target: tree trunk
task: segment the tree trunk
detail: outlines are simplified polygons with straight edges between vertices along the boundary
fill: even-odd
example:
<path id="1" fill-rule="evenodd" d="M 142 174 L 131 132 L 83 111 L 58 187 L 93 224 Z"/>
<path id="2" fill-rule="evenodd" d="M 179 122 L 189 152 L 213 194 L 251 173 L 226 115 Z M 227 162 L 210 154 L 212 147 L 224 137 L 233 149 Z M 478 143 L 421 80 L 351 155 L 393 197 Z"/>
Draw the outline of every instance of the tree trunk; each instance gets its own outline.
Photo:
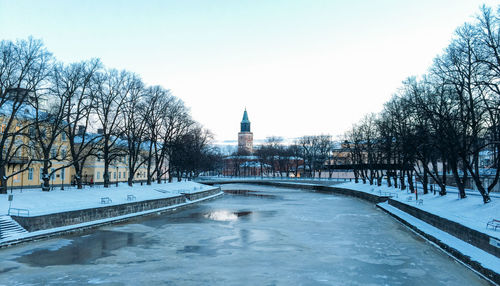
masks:
<path id="1" fill-rule="evenodd" d="M 169 159 L 168 164 L 169 164 L 168 173 L 168 177 L 169 175 L 168 182 L 171 183 L 172 183 L 172 167 Z M 171 158 L 171 156 L 168 157 Z"/>
<path id="2" fill-rule="evenodd" d="M 394 188 L 396 188 L 397 190 L 398 186 L 397 172 L 398 171 L 394 170 L 393 179 L 394 184 Z"/>
<path id="3" fill-rule="evenodd" d="M 387 170 L 386 169 L 386 174 L 387 178 L 386 179 L 388 186 L 388 187 L 392 187 L 392 185 L 389 171 Z"/>
<path id="4" fill-rule="evenodd" d="M 83 171 L 82 169 L 79 169 L 78 172 L 75 172 L 76 176 L 77 189 L 83 189 L 82 175 Z"/>
<path id="5" fill-rule="evenodd" d="M 44 161 L 43 166 L 44 166 L 43 169 L 42 178 L 43 182 L 42 187 L 42 191 L 50 191 L 50 177 L 48 174 L 49 165 L 47 161 Z"/>
<path id="6" fill-rule="evenodd" d="M 104 180 L 104 187 L 107 188 L 108 188 L 110 183 L 109 168 L 109 164 L 108 160 L 105 159 L 104 166 L 104 172 L 103 176 Z"/>
<path id="7" fill-rule="evenodd" d="M 476 186 L 481 195 L 482 195 L 483 201 L 485 204 L 491 201 L 491 199 L 488 192 L 486 190 L 481 181 L 481 179 L 479 175 L 479 170 L 476 170 L 476 172 L 472 172 L 472 167 L 468 164 L 467 163 L 467 168 L 471 169 L 469 170 Z"/>
<path id="8" fill-rule="evenodd" d="M 0 166 L 0 194 L 6 194 L 7 192 L 7 183 L 6 174 L 5 165 L 3 164 L 1 165 Z"/>
<path id="9" fill-rule="evenodd" d="M 79 166 L 78 162 L 74 162 L 73 165 L 73 166 L 75 170 L 75 179 L 77 187 L 77 189 L 81 189 L 83 188 L 82 184 L 82 180 L 81 176 L 82 170 L 80 168 L 80 164 Z"/>
<path id="10" fill-rule="evenodd" d="M 461 199 L 466 198 L 466 196 L 464 186 L 458 173 L 458 167 L 456 161 L 452 160 L 451 159 L 450 165 L 454 178 L 456 182 L 457 187 L 459 191 L 459 196 Z"/>
<path id="11" fill-rule="evenodd" d="M 405 174 L 404 170 L 400 170 L 399 175 L 400 182 L 401 188 L 401 190 L 406 190 L 405 175 Z"/>
<path id="12" fill-rule="evenodd" d="M 409 188 L 412 194 L 413 193 L 415 192 L 415 187 L 413 181 L 413 172 L 411 170 L 407 170 L 407 175 Z"/>

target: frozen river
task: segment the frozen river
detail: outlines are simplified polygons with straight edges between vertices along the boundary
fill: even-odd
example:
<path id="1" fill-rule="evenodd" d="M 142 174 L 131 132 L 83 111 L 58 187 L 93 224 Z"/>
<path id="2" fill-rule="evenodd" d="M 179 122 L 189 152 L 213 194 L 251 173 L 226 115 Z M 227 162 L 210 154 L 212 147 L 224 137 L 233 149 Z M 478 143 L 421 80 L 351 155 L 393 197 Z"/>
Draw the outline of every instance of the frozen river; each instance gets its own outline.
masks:
<path id="1" fill-rule="evenodd" d="M 168 215 L 139 219 L 126 224 L 109 226 L 78 235 L 61 237 L 0 250 L 0 285 L 50 285 L 73 284 L 134 285 L 422 285 L 489 285 L 474 273 L 416 235 L 370 203 L 347 197 L 260 186 L 226 185 L 225 189 L 242 189 L 259 191 L 250 196 L 229 195 Z"/>

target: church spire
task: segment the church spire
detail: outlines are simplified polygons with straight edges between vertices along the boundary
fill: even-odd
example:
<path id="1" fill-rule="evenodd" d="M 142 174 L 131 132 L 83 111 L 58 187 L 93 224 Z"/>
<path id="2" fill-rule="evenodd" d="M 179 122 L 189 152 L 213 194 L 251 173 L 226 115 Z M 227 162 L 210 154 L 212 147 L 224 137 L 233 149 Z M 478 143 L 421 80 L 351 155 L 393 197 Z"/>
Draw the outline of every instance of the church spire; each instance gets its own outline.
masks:
<path id="1" fill-rule="evenodd" d="M 246 108 L 245 108 L 242 121 L 241 122 L 241 132 L 250 132 L 250 121 L 249 121 L 247 112 Z"/>

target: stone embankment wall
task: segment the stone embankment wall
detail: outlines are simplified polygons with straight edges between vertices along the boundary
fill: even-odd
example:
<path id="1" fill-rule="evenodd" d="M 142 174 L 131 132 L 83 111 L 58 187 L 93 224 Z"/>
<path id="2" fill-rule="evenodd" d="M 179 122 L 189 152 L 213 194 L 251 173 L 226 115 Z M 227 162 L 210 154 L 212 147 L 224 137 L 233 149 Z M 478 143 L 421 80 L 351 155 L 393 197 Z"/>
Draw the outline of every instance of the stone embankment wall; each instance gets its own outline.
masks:
<path id="1" fill-rule="evenodd" d="M 191 194 L 182 194 L 178 196 L 162 199 L 133 202 L 123 204 L 99 207 L 44 215 L 27 217 L 15 216 L 11 217 L 15 220 L 23 227 L 30 232 L 82 223 L 125 215 L 135 213 L 162 208 L 179 204 L 186 203 L 186 197 L 190 200 L 195 200 L 217 194 L 221 191 L 218 188 Z"/>
<path id="2" fill-rule="evenodd" d="M 189 200 L 196 200 L 209 196 L 214 195 L 220 192 L 220 189 L 219 188 L 206 191 L 205 191 L 193 193 L 183 193 L 184 196 Z"/>
<path id="3" fill-rule="evenodd" d="M 496 241 L 496 239 L 486 234 L 467 227 L 463 225 L 438 216 L 407 204 L 402 203 L 393 199 L 389 199 L 389 204 L 431 225 L 456 237 L 487 252 L 500 258 L 500 248 L 497 247 L 491 244 L 492 241 Z"/>
<path id="4" fill-rule="evenodd" d="M 332 193 L 355 197 L 363 199 L 373 203 L 378 203 L 387 201 L 390 198 L 386 196 L 381 196 L 364 192 L 348 189 L 331 186 L 323 185 L 312 184 L 290 183 L 285 182 L 281 181 L 267 181 L 247 180 L 249 181 L 242 180 L 237 181 L 203 182 L 203 183 L 212 185 L 215 184 L 235 184 L 235 183 L 264 185 L 277 187 L 294 188 L 303 189 L 320 192 L 328 193 Z"/>

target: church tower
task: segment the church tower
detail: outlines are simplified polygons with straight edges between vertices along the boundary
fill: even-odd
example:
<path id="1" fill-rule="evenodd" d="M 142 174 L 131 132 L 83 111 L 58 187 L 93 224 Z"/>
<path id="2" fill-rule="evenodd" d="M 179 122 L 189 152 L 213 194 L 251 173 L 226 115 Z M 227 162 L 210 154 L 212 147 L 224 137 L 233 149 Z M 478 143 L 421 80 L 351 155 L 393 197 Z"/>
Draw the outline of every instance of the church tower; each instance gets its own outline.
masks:
<path id="1" fill-rule="evenodd" d="M 246 153 L 250 154 L 253 153 L 253 133 L 251 132 L 250 125 L 251 125 L 248 116 L 247 112 L 245 107 L 245 109 L 241 123 L 241 128 L 239 133 L 238 134 L 238 151 L 241 155 L 241 153 Z"/>

